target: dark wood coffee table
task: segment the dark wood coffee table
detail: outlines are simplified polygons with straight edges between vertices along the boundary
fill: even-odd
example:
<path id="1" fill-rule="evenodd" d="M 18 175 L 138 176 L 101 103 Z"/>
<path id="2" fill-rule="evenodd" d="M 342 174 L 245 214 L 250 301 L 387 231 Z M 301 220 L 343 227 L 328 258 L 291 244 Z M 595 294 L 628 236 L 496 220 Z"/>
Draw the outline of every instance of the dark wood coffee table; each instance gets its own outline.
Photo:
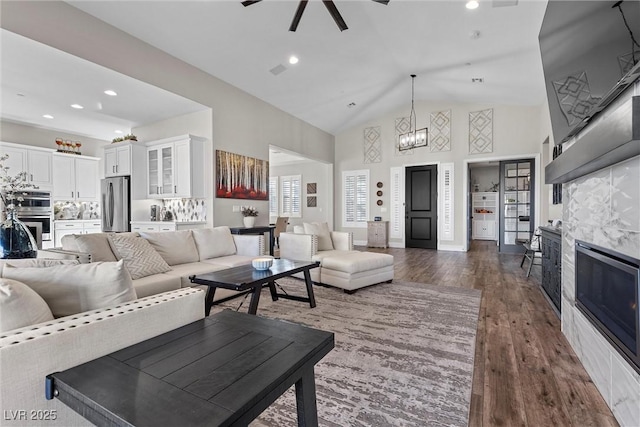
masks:
<path id="1" fill-rule="evenodd" d="M 268 270 L 256 270 L 250 265 L 245 265 L 209 273 L 194 275 L 189 277 L 192 283 L 209 286 L 205 298 L 205 315 L 209 316 L 212 305 L 229 300 L 227 299 L 213 302 L 216 288 L 223 288 L 243 292 L 252 292 L 248 313 L 256 315 L 260 296 L 263 285 L 267 284 L 270 289 L 272 300 L 276 301 L 280 298 L 308 302 L 311 308 L 315 308 L 316 302 L 309 270 L 320 266 L 320 262 L 313 262 L 295 261 L 283 259 L 274 259 L 272 267 Z M 303 297 L 281 293 L 278 293 L 275 284 L 275 280 L 301 272 L 304 274 L 307 293 L 307 297 Z"/>
<path id="2" fill-rule="evenodd" d="M 318 426 L 315 388 L 314 367 L 334 346 L 334 334 L 286 322 L 225 310 L 211 316 L 116 352 L 64 371 L 48 375 L 46 381 L 47 399 L 57 398 L 94 424 L 103 426 L 246 426 L 277 399 L 285 391 L 295 384 L 298 426 Z"/>

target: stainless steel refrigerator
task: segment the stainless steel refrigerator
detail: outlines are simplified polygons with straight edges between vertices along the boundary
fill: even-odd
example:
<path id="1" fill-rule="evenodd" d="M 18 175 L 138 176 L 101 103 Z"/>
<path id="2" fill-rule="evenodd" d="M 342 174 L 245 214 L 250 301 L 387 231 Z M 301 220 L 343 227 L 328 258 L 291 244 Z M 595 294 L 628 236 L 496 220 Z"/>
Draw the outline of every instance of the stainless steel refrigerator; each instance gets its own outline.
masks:
<path id="1" fill-rule="evenodd" d="M 130 217 L 131 213 L 130 198 L 130 176 L 124 176 L 120 177 L 108 178 L 101 180 L 102 232 L 121 232 L 130 231 Z"/>

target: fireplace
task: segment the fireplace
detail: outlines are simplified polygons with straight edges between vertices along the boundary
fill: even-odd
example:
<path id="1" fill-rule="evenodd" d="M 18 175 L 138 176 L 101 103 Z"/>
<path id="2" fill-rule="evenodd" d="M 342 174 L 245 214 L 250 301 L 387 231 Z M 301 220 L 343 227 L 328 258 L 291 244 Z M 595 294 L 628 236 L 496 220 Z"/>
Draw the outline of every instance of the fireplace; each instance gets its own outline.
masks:
<path id="1" fill-rule="evenodd" d="M 578 240 L 576 240 L 576 306 L 607 339 L 622 356 L 640 373 L 640 312 L 638 308 L 638 299 L 640 291 L 640 260 Z"/>

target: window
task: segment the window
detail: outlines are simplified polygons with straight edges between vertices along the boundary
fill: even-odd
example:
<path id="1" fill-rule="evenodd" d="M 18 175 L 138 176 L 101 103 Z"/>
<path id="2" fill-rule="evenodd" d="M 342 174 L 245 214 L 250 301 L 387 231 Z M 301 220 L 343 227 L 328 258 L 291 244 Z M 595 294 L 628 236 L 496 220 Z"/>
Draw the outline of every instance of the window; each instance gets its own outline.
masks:
<path id="1" fill-rule="evenodd" d="M 344 171 L 342 184 L 343 188 L 343 227 L 366 227 L 366 223 L 369 217 L 369 170 L 357 170 L 355 171 Z"/>
<path id="2" fill-rule="evenodd" d="M 280 176 L 280 195 L 281 199 L 280 214 L 281 216 L 296 217 L 301 217 L 301 175 L 297 175 L 293 176 Z"/>
<path id="3" fill-rule="evenodd" d="M 280 216 L 278 214 L 278 177 L 269 177 L 269 216 L 274 217 Z"/>

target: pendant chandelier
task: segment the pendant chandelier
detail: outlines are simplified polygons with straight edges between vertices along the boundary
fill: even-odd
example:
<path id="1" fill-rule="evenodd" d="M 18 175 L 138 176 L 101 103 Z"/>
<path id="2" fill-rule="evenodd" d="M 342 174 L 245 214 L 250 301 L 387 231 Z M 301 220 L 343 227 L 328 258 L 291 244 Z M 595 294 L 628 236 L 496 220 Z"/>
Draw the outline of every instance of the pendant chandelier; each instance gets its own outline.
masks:
<path id="1" fill-rule="evenodd" d="M 398 150 L 401 151 L 409 150 L 420 147 L 426 147 L 428 144 L 428 130 L 426 127 L 418 130 L 416 130 L 416 116 L 414 106 L 414 83 L 416 75 L 412 74 L 411 76 L 412 80 L 412 89 L 411 110 L 409 118 L 409 132 L 399 135 L 398 140 Z"/>

